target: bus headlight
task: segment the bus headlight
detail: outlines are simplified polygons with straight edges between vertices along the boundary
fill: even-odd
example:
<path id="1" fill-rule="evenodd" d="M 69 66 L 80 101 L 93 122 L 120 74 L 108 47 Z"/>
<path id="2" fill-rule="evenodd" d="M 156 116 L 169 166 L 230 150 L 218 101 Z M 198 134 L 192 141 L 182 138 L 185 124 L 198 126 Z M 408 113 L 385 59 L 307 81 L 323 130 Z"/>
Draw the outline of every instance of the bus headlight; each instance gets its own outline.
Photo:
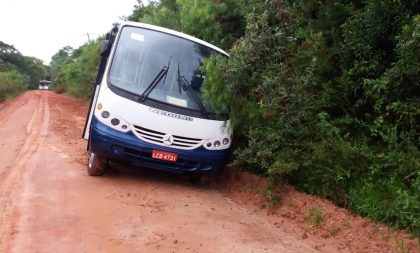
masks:
<path id="1" fill-rule="evenodd" d="M 114 126 L 118 126 L 120 122 L 120 120 L 116 118 L 114 118 L 111 120 L 111 124 Z"/>
<path id="2" fill-rule="evenodd" d="M 231 137 L 229 136 L 223 136 L 223 137 L 206 141 L 203 146 L 208 150 L 221 150 L 228 149 L 231 145 Z"/>
<path id="3" fill-rule="evenodd" d="M 111 114 L 107 111 L 103 111 L 101 114 L 102 117 L 104 118 L 108 118 L 110 115 Z"/>
<path id="4" fill-rule="evenodd" d="M 101 103 L 99 108 L 99 106 L 96 108 L 98 109 L 95 113 L 97 119 L 104 124 L 116 130 L 123 132 L 127 132 L 130 130 L 129 125 L 128 123 L 123 120 L 119 117 L 115 116 L 112 112 L 108 111 Z"/>

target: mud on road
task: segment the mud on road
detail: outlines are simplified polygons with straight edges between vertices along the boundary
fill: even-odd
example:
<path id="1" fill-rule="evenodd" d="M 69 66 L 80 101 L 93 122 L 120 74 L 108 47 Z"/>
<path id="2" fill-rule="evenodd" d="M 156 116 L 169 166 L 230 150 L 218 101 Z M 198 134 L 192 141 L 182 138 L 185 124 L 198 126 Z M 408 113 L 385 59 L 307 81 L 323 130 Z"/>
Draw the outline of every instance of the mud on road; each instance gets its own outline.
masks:
<path id="1" fill-rule="evenodd" d="M 234 175 L 219 185 L 198 186 L 189 184 L 183 177 L 119 165 L 102 177 L 88 177 L 86 170 L 86 143 L 81 137 L 87 106 L 85 101 L 80 101 L 47 91 L 30 91 L 0 107 L 0 252 L 200 252 L 396 252 L 400 249 L 396 242 L 380 240 L 381 227 L 339 209 L 325 201 L 298 193 L 290 188 L 284 188 L 285 203 L 277 209 L 268 208 L 260 198 L 262 180 L 243 174 Z M 308 225 L 305 215 L 306 209 L 315 203 L 324 210 L 326 219 L 330 215 L 338 231 L 332 233 L 327 224 L 318 228 Z M 404 239 L 407 246 L 413 253 L 416 249 L 415 240 L 410 240 L 407 234 L 398 233 L 397 240 Z M 345 222 L 362 225 L 364 230 L 344 229 Z"/>

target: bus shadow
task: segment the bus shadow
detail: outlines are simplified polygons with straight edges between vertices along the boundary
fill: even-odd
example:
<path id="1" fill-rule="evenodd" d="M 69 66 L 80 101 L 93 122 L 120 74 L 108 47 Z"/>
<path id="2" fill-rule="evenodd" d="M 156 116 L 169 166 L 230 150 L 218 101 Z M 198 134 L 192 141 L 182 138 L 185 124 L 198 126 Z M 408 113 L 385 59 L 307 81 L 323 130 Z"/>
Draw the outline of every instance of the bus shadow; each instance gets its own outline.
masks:
<path id="1" fill-rule="evenodd" d="M 105 174 L 103 177 L 110 178 L 118 180 L 141 181 L 145 181 L 149 183 L 154 183 L 170 185 L 175 185 L 194 188 L 204 190 L 213 190 L 217 189 L 217 185 L 213 177 L 209 175 L 204 175 L 199 182 L 193 182 L 189 175 L 182 173 L 163 171 L 146 168 L 132 165 L 133 164 L 124 163 L 110 162 Z"/>

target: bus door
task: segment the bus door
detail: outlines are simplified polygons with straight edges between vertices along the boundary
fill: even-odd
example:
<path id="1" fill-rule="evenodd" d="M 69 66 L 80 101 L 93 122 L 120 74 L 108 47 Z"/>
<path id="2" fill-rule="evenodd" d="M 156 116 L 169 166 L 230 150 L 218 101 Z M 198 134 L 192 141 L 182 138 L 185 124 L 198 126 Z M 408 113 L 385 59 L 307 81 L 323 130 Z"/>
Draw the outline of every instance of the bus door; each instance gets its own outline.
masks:
<path id="1" fill-rule="evenodd" d="M 88 112 L 83 132 L 83 139 L 89 140 L 90 127 L 93 115 L 94 110 L 96 106 L 97 100 L 99 93 L 100 87 L 103 77 L 107 63 L 109 55 L 111 51 L 115 38 L 116 34 L 118 30 L 118 27 L 114 27 L 110 32 L 106 34 L 106 37 L 102 45 L 100 53 L 101 58 L 100 61 L 97 75 L 93 90 Z"/>

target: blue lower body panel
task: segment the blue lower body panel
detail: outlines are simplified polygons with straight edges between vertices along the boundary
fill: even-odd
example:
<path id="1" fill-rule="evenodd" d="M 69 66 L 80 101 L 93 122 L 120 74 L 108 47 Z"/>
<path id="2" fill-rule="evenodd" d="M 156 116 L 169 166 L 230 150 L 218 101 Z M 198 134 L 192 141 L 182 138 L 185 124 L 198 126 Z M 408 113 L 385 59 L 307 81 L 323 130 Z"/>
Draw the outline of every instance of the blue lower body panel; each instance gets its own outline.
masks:
<path id="1" fill-rule="evenodd" d="M 157 145 L 145 142 L 136 137 L 132 132 L 124 133 L 113 129 L 102 123 L 94 117 L 92 121 L 89 142 L 89 151 L 106 158 L 113 160 L 121 160 L 128 161 L 137 166 L 180 173 L 186 172 L 201 173 L 211 173 L 222 169 L 226 164 L 228 157 L 229 150 L 215 151 L 206 150 L 203 146 L 193 150 L 181 150 Z M 169 162 L 152 158 L 152 150 L 157 150 L 179 154 L 176 162 Z"/>

